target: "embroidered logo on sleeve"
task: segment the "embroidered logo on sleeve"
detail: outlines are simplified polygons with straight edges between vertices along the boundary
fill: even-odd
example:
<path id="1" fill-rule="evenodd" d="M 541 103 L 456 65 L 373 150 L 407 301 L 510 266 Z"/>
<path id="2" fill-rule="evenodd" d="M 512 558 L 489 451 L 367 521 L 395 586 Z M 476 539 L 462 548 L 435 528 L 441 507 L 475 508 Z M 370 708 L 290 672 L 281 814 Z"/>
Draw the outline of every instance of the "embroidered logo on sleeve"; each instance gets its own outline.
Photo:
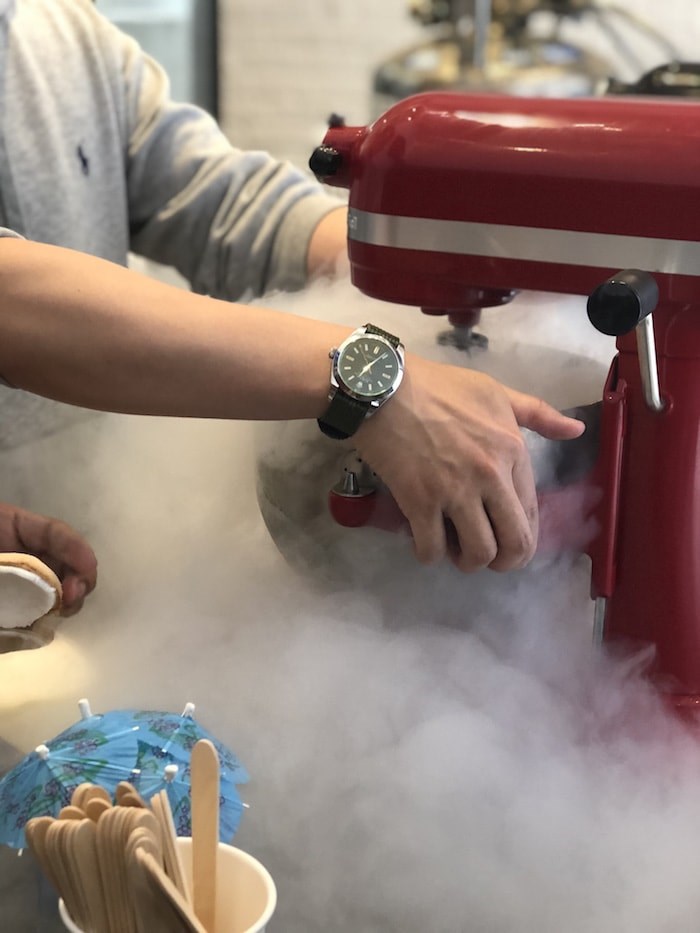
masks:
<path id="1" fill-rule="evenodd" d="M 90 171 L 89 160 L 87 156 L 84 151 L 82 144 L 78 144 L 76 151 L 76 154 L 80 162 L 83 175 L 88 176 Z"/>

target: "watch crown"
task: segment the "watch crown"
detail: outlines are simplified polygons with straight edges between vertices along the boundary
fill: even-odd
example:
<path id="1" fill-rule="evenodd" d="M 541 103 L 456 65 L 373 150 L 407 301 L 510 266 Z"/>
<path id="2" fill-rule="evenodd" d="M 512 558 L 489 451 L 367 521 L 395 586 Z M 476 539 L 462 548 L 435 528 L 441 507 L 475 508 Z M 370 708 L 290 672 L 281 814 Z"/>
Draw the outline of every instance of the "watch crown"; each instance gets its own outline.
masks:
<path id="1" fill-rule="evenodd" d="M 329 351 L 328 355 L 329 359 L 333 359 L 337 351 L 337 348 L 331 348 Z"/>

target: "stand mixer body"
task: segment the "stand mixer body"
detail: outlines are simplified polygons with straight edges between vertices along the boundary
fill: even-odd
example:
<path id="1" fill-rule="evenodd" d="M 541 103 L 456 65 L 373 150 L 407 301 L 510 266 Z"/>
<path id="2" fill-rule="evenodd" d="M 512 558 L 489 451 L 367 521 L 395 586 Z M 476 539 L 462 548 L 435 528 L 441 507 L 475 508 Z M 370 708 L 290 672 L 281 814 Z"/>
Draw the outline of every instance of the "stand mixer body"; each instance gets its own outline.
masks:
<path id="1" fill-rule="evenodd" d="M 621 269 L 644 270 L 658 285 L 658 303 L 652 315 L 608 332 L 618 334 L 616 355 L 603 390 L 600 450 L 587 484 L 600 490 L 594 510 L 598 530 L 589 547 L 598 632 L 603 641 L 632 647 L 655 646 L 649 674 L 680 708 L 700 707 L 700 221 L 700 124 L 697 103 L 636 98 L 557 100 L 442 93 L 419 95 L 400 102 L 369 127 L 332 126 L 311 161 L 315 172 L 327 182 L 350 190 L 348 246 L 353 284 L 372 297 L 448 314 L 451 320 L 506 301 L 518 289 L 589 295 Z"/>

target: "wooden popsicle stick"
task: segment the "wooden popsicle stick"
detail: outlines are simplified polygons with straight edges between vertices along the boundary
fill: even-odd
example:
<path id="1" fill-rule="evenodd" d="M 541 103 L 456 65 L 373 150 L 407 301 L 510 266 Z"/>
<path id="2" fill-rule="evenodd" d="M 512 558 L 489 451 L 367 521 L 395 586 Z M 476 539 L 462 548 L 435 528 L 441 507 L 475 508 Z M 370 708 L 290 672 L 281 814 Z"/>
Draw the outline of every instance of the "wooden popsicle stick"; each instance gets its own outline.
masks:
<path id="1" fill-rule="evenodd" d="M 163 860 L 163 852 L 159 840 L 155 838 L 152 832 L 144 827 L 136 827 L 131 832 L 127 840 L 125 848 L 125 856 L 127 860 L 136 848 L 142 848 L 154 857 L 158 863 L 162 868 Z"/>
<path id="2" fill-rule="evenodd" d="M 119 806 L 115 808 L 118 812 L 118 818 L 116 822 L 116 838 L 115 842 L 120 884 L 126 893 L 125 900 L 123 905 L 124 915 L 123 933 L 138 933 L 138 927 L 136 915 L 136 908 L 131 890 L 127 871 L 126 852 L 128 841 L 133 831 L 139 828 L 146 828 L 154 840 L 158 839 L 159 829 L 154 814 L 149 810 L 137 808 Z"/>
<path id="3" fill-rule="evenodd" d="M 119 805 L 125 807 L 143 809 L 148 809 L 148 806 L 144 800 L 140 795 L 132 793 L 123 793 L 119 800 Z"/>
<path id="4" fill-rule="evenodd" d="M 87 786 L 80 799 L 81 801 L 80 805 L 82 809 L 86 809 L 87 805 L 90 800 L 97 799 L 102 800 L 111 806 L 113 802 L 111 796 L 107 790 L 101 786 L 92 784 Z"/>
<path id="5" fill-rule="evenodd" d="M 140 806 L 144 808 L 148 808 L 148 804 L 138 792 L 134 786 L 129 782 L 123 781 L 118 784 L 116 790 L 116 800 L 118 805 L 123 806 Z"/>
<path id="6" fill-rule="evenodd" d="M 107 929 L 107 917 L 102 878 L 98 867 L 96 839 L 97 825 L 90 819 L 86 819 L 75 825 L 69 839 L 72 851 L 72 861 L 83 896 L 86 913 L 86 929 L 92 931 L 103 931 Z"/>
<path id="7" fill-rule="evenodd" d="M 76 805 L 69 805 L 64 807 L 58 812 L 58 820 L 83 820 L 86 815 L 85 811 Z"/>
<path id="8" fill-rule="evenodd" d="M 94 879 L 95 888 L 100 891 L 101 903 L 98 913 L 102 926 L 97 926 L 95 933 L 116 933 L 116 919 L 113 915 L 111 884 L 111 873 L 105 871 L 104 858 L 101 858 L 100 847 L 98 839 L 98 824 L 94 820 L 94 828 L 92 852 Z M 94 801 L 88 801 L 87 805 L 88 809 Z"/>
<path id="9" fill-rule="evenodd" d="M 191 776 L 192 854 L 193 900 L 195 914 L 208 933 L 215 933 L 217 865 L 219 826 L 219 804 L 220 782 L 218 755 L 214 746 L 209 740 L 200 740 L 193 747 L 190 766 Z"/>
<path id="10" fill-rule="evenodd" d="M 182 897 L 175 886 L 152 856 L 142 848 L 136 848 L 132 855 L 127 869 L 132 884 L 141 896 L 140 903 L 148 903 L 150 916 L 165 925 L 156 927 L 154 922 L 148 929 L 149 933 L 161 929 L 170 933 L 209 933 L 193 912 L 191 907 Z"/>
<path id="11" fill-rule="evenodd" d="M 179 849 L 177 845 L 177 837 L 167 792 L 162 790 L 151 799 L 151 806 L 160 826 L 165 870 L 187 903 L 192 904 L 192 898 L 189 883 L 181 861 Z"/>
<path id="12" fill-rule="evenodd" d="M 78 807 L 83 808 L 83 795 L 96 785 L 94 785 L 88 782 L 84 782 L 77 786 L 72 793 L 70 804 Z"/>
<path id="13" fill-rule="evenodd" d="M 55 821 L 50 817 L 38 817 L 29 820 L 25 826 L 25 835 L 30 850 L 57 893 L 60 894 L 60 888 L 58 879 L 54 872 L 52 863 L 46 848 L 45 838 L 49 827 Z"/>
<path id="14" fill-rule="evenodd" d="M 118 806 L 111 809 L 113 814 L 107 814 L 101 818 L 100 823 L 109 816 L 113 832 L 111 843 L 113 848 L 112 859 L 114 886 L 121 896 L 119 933 L 137 933 L 138 927 L 135 902 L 129 887 L 129 880 L 127 874 L 126 854 L 131 836 L 137 831 L 147 834 L 152 842 L 152 848 L 157 854 L 159 862 L 162 866 L 162 850 L 160 840 L 160 829 L 155 815 L 147 808 Z"/>
<path id="15" fill-rule="evenodd" d="M 193 896 L 191 878 L 185 870 L 183 865 L 179 847 L 177 843 L 178 838 L 171 805 L 167 792 L 164 788 L 159 793 L 162 815 L 169 841 L 168 846 L 172 864 L 173 880 L 189 904 L 193 906 Z"/>
<path id="16" fill-rule="evenodd" d="M 155 814 L 148 808 L 124 807 L 125 813 L 123 818 L 125 826 L 124 831 L 127 835 L 132 833 L 137 830 L 143 830 L 149 834 L 157 845 L 162 854 L 161 828 Z"/>
<path id="17" fill-rule="evenodd" d="M 107 923 L 106 930 L 110 933 L 115 933 L 118 929 L 118 915 L 114 887 L 114 875 L 112 865 L 111 833 L 108 824 L 107 816 L 113 808 L 108 811 L 105 811 L 96 824 L 96 844 L 97 864 L 100 877 L 102 881 L 102 886 L 104 901 L 104 915 Z"/>
<path id="18" fill-rule="evenodd" d="M 54 820 L 48 828 L 45 838 L 46 849 L 59 885 L 59 890 L 69 914 L 77 926 L 84 930 L 86 922 L 81 894 L 76 885 L 66 848 L 67 835 L 78 822 L 70 820 Z"/>
<path id="19" fill-rule="evenodd" d="M 152 833 L 144 827 L 136 827 L 129 835 L 124 851 L 126 870 L 126 875 L 135 916 L 138 933 L 155 933 L 163 927 L 165 919 L 154 911 L 153 898 L 148 890 L 144 892 L 145 880 L 137 876 L 142 872 L 134 857 L 136 849 L 141 849 L 152 856 L 161 867 L 163 860 L 162 851 L 159 842 L 155 840 Z"/>
<path id="20" fill-rule="evenodd" d="M 112 808 L 112 804 L 101 798 L 95 797 L 96 798 L 89 799 L 85 805 L 85 810 L 86 816 L 94 822 L 97 822 L 102 814 L 106 811 Z"/>
<path id="21" fill-rule="evenodd" d="M 121 807 L 112 807 L 103 813 L 96 825 L 96 835 L 98 862 L 103 884 L 110 933 L 126 933 L 129 927 L 125 906 L 127 894 L 123 880 L 121 866 L 123 861 L 117 824 L 120 818 Z"/>

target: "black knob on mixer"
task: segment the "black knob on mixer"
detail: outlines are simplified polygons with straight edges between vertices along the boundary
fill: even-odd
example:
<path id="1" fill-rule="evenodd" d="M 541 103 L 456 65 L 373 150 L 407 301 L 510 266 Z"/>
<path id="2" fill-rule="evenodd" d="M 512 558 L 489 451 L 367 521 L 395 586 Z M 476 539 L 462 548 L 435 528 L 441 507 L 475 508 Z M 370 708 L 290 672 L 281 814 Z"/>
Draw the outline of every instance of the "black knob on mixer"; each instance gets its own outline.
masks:
<path id="1" fill-rule="evenodd" d="M 596 288 L 589 298 L 587 305 L 588 317 L 595 328 L 602 333 L 613 336 L 620 336 L 632 330 L 648 315 L 655 309 L 659 298 L 659 290 L 655 279 L 647 272 L 632 269 L 621 271 Z"/>
<path id="2" fill-rule="evenodd" d="M 340 167 L 342 162 L 342 155 L 335 149 L 328 146 L 321 145 L 315 149 L 310 158 L 309 163 L 309 167 L 316 177 L 320 180 L 336 174 Z"/>

